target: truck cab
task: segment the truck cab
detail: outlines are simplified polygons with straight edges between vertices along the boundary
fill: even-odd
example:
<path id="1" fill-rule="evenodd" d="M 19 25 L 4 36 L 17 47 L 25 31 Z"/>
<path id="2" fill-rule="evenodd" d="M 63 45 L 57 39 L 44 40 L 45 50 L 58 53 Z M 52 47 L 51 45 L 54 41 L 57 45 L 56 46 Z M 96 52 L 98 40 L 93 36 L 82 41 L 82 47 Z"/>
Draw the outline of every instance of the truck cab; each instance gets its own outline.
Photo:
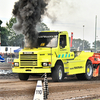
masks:
<path id="1" fill-rule="evenodd" d="M 64 78 L 65 74 L 69 75 L 76 74 L 79 79 L 81 75 L 81 74 L 85 76 L 86 72 L 87 73 L 91 74 L 86 78 L 89 79 L 90 79 L 93 72 L 93 70 L 91 62 L 89 63 L 90 67 L 88 68 L 88 72 L 87 71 L 87 67 L 88 58 L 93 55 L 93 53 L 89 53 L 81 52 L 79 55 L 75 56 L 77 52 L 70 52 L 69 38 L 68 33 L 67 31 L 60 32 L 52 31 L 47 31 L 43 32 L 40 32 L 38 35 L 37 43 L 36 47 L 32 48 L 25 48 L 19 52 L 19 58 L 14 60 L 12 71 L 15 73 L 18 73 L 20 81 L 21 80 L 28 80 L 30 74 L 40 74 L 47 73 L 51 74 L 52 80 L 55 81 L 62 81 Z"/>

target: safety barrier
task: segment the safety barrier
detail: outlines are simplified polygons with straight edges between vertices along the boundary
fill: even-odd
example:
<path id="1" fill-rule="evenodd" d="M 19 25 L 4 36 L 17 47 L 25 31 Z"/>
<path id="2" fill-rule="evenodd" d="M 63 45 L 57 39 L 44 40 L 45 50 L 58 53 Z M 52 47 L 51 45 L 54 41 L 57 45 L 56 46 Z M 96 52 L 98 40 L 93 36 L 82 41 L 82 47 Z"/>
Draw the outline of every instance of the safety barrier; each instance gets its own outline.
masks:
<path id="1" fill-rule="evenodd" d="M 14 60 L 15 59 L 17 58 L 7 58 L 7 63 L 12 63 Z"/>
<path id="2" fill-rule="evenodd" d="M 37 84 L 34 96 L 33 100 L 47 100 L 48 98 L 49 93 L 48 84 L 47 74 L 45 73 L 42 77 L 44 76 L 43 88 L 42 85 L 42 81 L 40 80 L 37 81 Z"/>

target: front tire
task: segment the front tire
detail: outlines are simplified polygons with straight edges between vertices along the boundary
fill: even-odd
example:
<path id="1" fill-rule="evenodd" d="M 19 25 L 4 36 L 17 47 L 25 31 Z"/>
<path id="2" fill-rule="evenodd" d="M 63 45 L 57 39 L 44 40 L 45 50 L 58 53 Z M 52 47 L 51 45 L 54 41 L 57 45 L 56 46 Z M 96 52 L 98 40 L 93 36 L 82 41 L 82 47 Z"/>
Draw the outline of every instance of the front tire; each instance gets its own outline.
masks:
<path id="1" fill-rule="evenodd" d="M 19 79 L 25 81 L 27 81 L 29 77 L 29 74 L 25 73 L 18 73 Z"/>
<path id="2" fill-rule="evenodd" d="M 52 68 L 52 80 L 55 82 L 59 82 L 63 81 L 64 77 L 64 70 L 63 66 L 61 62 L 57 62 L 54 68 Z"/>

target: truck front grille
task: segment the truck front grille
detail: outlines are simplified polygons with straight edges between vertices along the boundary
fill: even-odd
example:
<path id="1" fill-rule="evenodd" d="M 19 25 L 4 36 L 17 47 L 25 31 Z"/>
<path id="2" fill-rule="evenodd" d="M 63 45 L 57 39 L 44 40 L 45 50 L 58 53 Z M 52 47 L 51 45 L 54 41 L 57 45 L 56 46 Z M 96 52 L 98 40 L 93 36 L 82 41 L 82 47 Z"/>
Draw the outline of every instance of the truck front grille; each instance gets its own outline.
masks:
<path id="1" fill-rule="evenodd" d="M 20 65 L 23 66 L 37 66 L 37 61 L 21 61 Z"/>
<path id="2" fill-rule="evenodd" d="M 20 56 L 20 60 L 37 60 L 37 54 L 21 54 Z"/>
<path id="3" fill-rule="evenodd" d="M 20 66 L 37 66 L 37 54 L 21 54 L 20 57 Z"/>

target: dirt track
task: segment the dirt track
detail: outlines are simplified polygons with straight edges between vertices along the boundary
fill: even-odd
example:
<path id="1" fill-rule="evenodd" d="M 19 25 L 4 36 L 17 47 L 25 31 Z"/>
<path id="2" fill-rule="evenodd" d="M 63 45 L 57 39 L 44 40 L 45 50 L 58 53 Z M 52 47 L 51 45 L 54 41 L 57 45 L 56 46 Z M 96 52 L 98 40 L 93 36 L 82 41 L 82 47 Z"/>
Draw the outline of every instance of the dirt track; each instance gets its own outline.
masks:
<path id="1" fill-rule="evenodd" d="M 51 78 L 48 78 L 49 94 L 48 99 L 46 100 L 93 100 L 99 98 L 100 98 L 100 77 L 96 78 L 94 78 L 90 81 L 80 81 L 76 79 L 76 77 L 72 78 L 65 78 L 64 82 L 58 82 L 60 83 L 54 82 L 52 82 Z M 20 81 L 18 78 L 17 74 L 9 74 L 5 75 L 0 75 L 0 100 L 33 100 L 35 90 L 36 86 L 37 80 L 42 80 L 43 82 L 43 78 L 39 78 L 40 76 L 36 77 L 38 76 L 33 77 L 33 76 L 27 81 Z M 0 66 L 0 69 L 6 69 L 6 66 Z M 11 70 L 11 67 L 10 68 Z"/>
<path id="2" fill-rule="evenodd" d="M 66 99 L 72 100 L 76 98 L 77 99 L 81 100 L 83 98 L 85 100 L 89 100 L 95 98 L 99 98 L 100 96 L 100 80 L 96 78 L 94 80 L 88 81 L 79 81 L 76 79 L 65 79 L 64 82 L 56 83 L 58 82 L 52 82 L 51 78 L 48 78 L 49 84 L 48 82 L 49 88 L 49 93 L 48 100 L 65 100 L 63 99 L 68 100 Z M 5 76 L 1 76 L 7 79 L 0 79 L 0 100 L 33 100 L 35 90 L 37 81 L 38 80 L 41 78 L 31 78 L 27 81 L 20 81 L 17 77 L 17 76 L 15 77 L 11 76 L 7 77 L 7 75 Z M 8 78 L 11 77 L 11 79 Z M 86 99 L 87 98 L 89 99 Z"/>

